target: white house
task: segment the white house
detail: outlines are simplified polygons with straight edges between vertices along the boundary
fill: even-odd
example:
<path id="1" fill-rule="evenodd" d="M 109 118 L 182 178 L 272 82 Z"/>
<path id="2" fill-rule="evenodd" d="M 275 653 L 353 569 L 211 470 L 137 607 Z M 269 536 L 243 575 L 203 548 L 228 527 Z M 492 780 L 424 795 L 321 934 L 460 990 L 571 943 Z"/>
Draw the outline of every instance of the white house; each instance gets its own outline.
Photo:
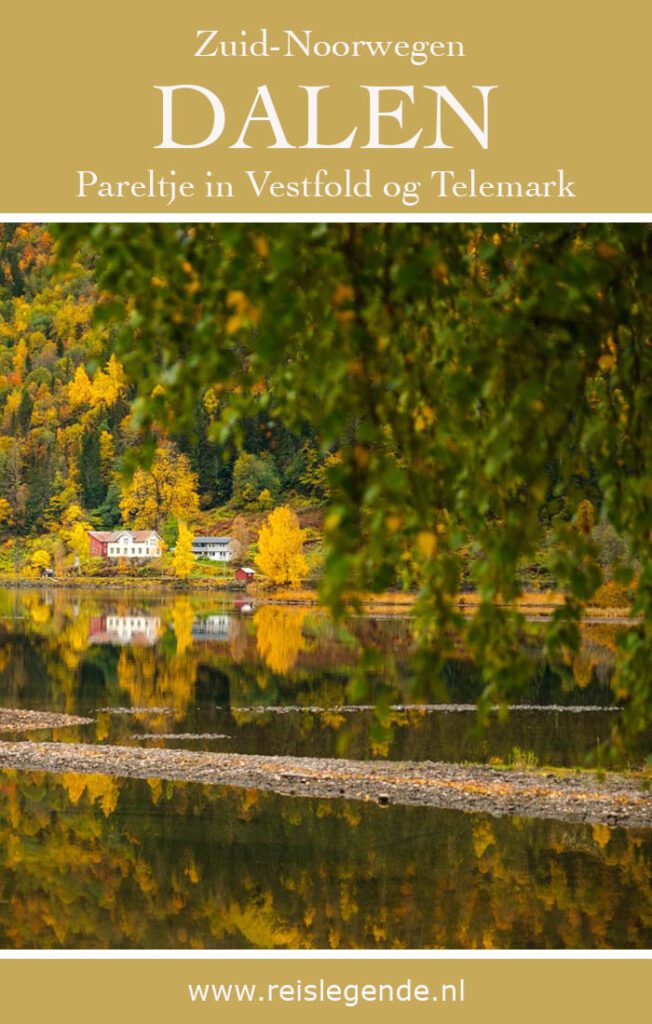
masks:
<path id="1" fill-rule="evenodd" d="M 150 530 L 133 531 L 127 530 L 108 532 L 91 531 L 89 535 L 91 543 L 91 556 L 104 557 L 111 559 L 125 558 L 134 559 L 152 559 L 160 556 L 163 549 L 163 540 L 156 531 Z"/>
<path id="2" fill-rule="evenodd" d="M 192 550 L 195 556 L 199 558 L 203 558 L 215 561 L 227 562 L 231 561 L 233 557 L 232 546 L 232 539 L 227 536 L 216 537 L 204 536 L 195 536 L 192 542 Z"/>

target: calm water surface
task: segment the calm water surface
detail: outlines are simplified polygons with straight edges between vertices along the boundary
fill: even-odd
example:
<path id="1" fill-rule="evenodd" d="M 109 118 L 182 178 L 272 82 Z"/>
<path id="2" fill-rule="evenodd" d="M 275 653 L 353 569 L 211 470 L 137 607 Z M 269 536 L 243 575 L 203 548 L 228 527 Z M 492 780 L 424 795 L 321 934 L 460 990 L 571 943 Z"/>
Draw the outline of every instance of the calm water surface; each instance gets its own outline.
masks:
<path id="1" fill-rule="evenodd" d="M 652 939 L 652 837 L 649 832 L 351 802 L 287 798 L 273 794 L 179 783 L 8 771 L 0 773 L 0 944 L 4 947 L 321 947 L 648 947 Z M 462 708 L 479 696 L 481 682 L 462 651 L 446 665 L 445 681 L 417 687 L 412 673 L 410 623 L 405 619 L 356 619 L 339 628 L 311 609 L 226 603 L 207 596 L 170 598 L 44 591 L 0 591 L 0 706 L 89 715 L 92 724 L 1 739 L 50 739 L 302 756 L 486 761 L 513 757 L 516 748 L 543 764 L 580 765 L 608 732 L 617 711 L 610 686 L 616 635 L 610 626 L 589 627 L 570 682 L 562 680 L 538 657 L 536 635 L 524 639 L 532 660 L 531 680 L 513 703 L 530 705 L 480 734 L 473 713 Z M 358 675 L 359 644 L 368 639 L 382 646 L 386 668 L 364 684 Z"/>

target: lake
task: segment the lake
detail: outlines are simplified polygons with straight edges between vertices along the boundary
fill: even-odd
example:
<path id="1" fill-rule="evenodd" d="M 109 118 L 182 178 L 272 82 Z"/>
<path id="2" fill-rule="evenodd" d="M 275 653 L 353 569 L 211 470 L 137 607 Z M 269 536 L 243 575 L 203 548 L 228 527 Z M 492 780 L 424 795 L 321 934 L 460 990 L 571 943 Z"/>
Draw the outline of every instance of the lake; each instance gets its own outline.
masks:
<path id="1" fill-rule="evenodd" d="M 287 797 L 268 792 L 167 781 L 7 770 L 0 773 L 0 941 L 3 948 L 435 948 L 648 948 L 652 939 L 652 835 L 650 831 L 352 801 Z M 482 689 L 478 673 L 461 649 L 448 660 L 442 679 L 417 680 L 413 671 L 411 623 L 406 617 L 361 617 L 336 625 L 316 609 L 235 602 L 207 594 L 157 597 L 143 593 L 0 589 L 0 706 L 87 716 L 90 724 L 9 735 L 0 738 L 338 758 L 536 763 L 564 767 L 580 767 L 608 734 L 618 710 L 611 686 L 617 627 L 589 625 L 569 682 L 541 660 L 535 624 L 522 639 L 532 663 L 531 677 L 505 722 L 495 715 L 486 731 L 479 730 L 471 705 Z M 360 646 L 371 641 L 383 652 L 382 668 L 365 677 L 360 670 Z M 630 763 L 639 764 L 650 738 L 645 736 Z"/>

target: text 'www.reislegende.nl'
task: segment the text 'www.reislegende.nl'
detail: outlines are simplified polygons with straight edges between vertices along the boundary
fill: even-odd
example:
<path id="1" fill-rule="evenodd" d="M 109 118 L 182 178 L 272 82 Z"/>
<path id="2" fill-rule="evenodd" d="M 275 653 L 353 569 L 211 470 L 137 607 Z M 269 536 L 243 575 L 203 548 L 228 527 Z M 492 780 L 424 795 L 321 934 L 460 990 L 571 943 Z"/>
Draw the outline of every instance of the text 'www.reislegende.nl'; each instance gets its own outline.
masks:
<path id="1" fill-rule="evenodd" d="M 189 1000 L 193 1003 L 253 1004 L 258 1003 L 311 1003 L 338 1004 L 350 1009 L 364 1003 L 463 1003 L 465 998 L 465 984 L 463 978 L 451 983 L 428 984 L 408 978 L 398 983 L 335 983 L 322 978 L 311 982 L 299 980 L 291 982 L 259 984 L 253 983 L 188 983 Z"/>

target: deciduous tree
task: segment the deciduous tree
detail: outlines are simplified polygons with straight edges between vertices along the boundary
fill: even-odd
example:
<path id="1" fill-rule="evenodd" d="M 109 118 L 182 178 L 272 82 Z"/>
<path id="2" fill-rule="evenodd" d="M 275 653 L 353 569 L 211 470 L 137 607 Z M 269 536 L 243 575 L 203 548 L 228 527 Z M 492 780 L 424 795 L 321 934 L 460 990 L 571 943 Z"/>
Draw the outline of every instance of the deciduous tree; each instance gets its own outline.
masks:
<path id="1" fill-rule="evenodd" d="M 256 563 L 267 578 L 277 585 L 299 586 L 308 571 L 308 565 L 303 552 L 303 531 L 300 527 L 296 514 L 287 506 L 280 506 L 271 512 L 261 529 L 258 539 L 258 553 L 255 559 Z"/>
<path id="2" fill-rule="evenodd" d="M 120 506 L 124 522 L 138 528 L 157 528 L 160 532 L 166 520 L 171 516 L 192 521 L 199 513 L 199 503 L 196 477 L 185 454 L 179 452 L 171 442 L 163 440 L 157 448 L 150 469 L 136 469 L 133 479 L 124 486 Z"/>
<path id="3" fill-rule="evenodd" d="M 193 533 L 184 522 L 179 522 L 178 535 L 172 564 L 175 575 L 181 579 L 186 579 L 190 573 L 195 561 L 195 556 L 192 550 Z"/>
<path id="4" fill-rule="evenodd" d="M 50 568 L 52 560 L 49 552 L 43 549 L 37 549 L 32 555 L 30 561 L 32 568 L 39 571 Z"/>

